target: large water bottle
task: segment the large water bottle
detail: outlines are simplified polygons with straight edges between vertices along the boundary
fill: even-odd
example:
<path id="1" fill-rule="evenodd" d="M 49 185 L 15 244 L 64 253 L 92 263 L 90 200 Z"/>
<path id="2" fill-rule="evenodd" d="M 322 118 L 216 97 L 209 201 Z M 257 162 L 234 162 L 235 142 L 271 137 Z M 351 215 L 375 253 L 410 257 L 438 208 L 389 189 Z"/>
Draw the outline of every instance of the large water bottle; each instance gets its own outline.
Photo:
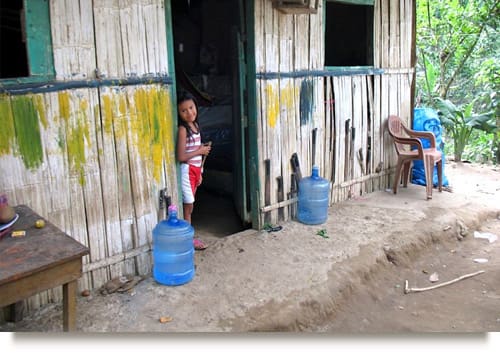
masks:
<path id="1" fill-rule="evenodd" d="M 312 175 L 309 177 L 302 178 L 299 183 L 298 196 L 298 220 L 305 224 L 311 224 L 311 225 L 324 223 L 327 219 L 328 214 L 329 196 L 329 182 L 325 179 L 319 176 L 319 166 L 313 166 L 312 171 Z"/>
<path id="2" fill-rule="evenodd" d="M 179 285 L 184 284 L 192 280 L 195 274 L 194 263 L 194 248 L 193 243 L 194 229 L 188 222 L 177 217 L 177 207 L 171 204 L 168 209 L 168 220 L 163 220 L 157 224 L 153 230 L 153 278 L 159 283 L 167 285 Z"/>

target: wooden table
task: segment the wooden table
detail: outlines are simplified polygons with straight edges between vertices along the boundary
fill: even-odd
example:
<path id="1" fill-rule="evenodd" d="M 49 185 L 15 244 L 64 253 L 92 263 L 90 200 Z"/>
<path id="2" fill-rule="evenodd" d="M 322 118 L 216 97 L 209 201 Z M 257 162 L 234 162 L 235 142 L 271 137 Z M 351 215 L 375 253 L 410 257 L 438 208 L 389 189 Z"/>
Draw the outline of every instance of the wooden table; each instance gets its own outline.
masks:
<path id="1" fill-rule="evenodd" d="M 26 206 L 22 205 L 14 207 L 20 219 L 13 225 L 12 230 L 24 230 L 27 235 L 20 237 L 14 237 L 8 235 L 0 239 L 0 307 L 6 306 L 28 298 L 42 291 L 63 285 L 63 331 L 74 331 L 76 326 L 76 304 L 77 280 L 82 276 L 82 256 L 89 254 L 89 249 L 78 242 L 47 221 L 44 228 L 38 229 L 34 226 L 36 220 L 42 218 Z"/>

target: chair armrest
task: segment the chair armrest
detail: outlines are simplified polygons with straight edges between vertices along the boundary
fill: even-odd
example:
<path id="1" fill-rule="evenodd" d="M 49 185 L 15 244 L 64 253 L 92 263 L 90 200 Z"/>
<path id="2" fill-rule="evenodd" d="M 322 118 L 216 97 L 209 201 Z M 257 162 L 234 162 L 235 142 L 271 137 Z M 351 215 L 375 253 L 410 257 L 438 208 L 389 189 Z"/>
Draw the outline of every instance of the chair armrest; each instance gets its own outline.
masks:
<path id="1" fill-rule="evenodd" d="M 416 131 L 408 128 L 404 125 L 402 125 L 405 131 L 409 136 L 428 139 L 430 142 L 430 148 L 436 148 L 436 141 L 434 133 L 433 133 L 429 131 Z"/>
<path id="2" fill-rule="evenodd" d="M 396 136 L 392 136 L 395 143 L 404 144 L 411 145 L 409 146 L 414 146 L 417 148 L 419 156 L 423 158 L 423 146 L 421 140 L 417 138 L 409 138 Z"/>

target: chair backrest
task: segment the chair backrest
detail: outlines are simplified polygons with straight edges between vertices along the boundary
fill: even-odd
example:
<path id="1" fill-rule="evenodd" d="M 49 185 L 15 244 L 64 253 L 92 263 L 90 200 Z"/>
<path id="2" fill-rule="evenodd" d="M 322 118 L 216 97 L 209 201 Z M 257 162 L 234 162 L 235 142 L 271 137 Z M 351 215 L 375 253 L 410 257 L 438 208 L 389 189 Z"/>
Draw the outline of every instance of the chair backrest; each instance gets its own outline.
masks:
<path id="1" fill-rule="evenodd" d="M 398 154 L 408 148 L 407 146 L 396 141 L 395 137 L 407 138 L 408 137 L 403 131 L 402 121 L 400 117 L 392 115 L 388 117 L 388 130 L 390 134 L 393 138 L 395 147 Z"/>

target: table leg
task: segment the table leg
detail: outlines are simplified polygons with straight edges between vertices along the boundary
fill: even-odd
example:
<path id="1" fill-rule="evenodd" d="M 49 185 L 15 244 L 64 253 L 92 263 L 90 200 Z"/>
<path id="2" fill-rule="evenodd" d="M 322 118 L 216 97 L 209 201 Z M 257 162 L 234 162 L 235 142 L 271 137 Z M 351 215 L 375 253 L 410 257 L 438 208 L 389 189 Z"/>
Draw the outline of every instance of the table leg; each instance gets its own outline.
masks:
<path id="1" fill-rule="evenodd" d="M 74 280 L 63 285 L 63 331 L 74 331 L 76 328 L 76 296 L 77 282 L 78 281 Z"/>
<path id="2" fill-rule="evenodd" d="M 24 309 L 24 304 L 23 300 L 22 300 L 10 305 L 3 308 L 4 318 L 7 321 L 16 323 L 21 321 L 23 319 Z"/>

